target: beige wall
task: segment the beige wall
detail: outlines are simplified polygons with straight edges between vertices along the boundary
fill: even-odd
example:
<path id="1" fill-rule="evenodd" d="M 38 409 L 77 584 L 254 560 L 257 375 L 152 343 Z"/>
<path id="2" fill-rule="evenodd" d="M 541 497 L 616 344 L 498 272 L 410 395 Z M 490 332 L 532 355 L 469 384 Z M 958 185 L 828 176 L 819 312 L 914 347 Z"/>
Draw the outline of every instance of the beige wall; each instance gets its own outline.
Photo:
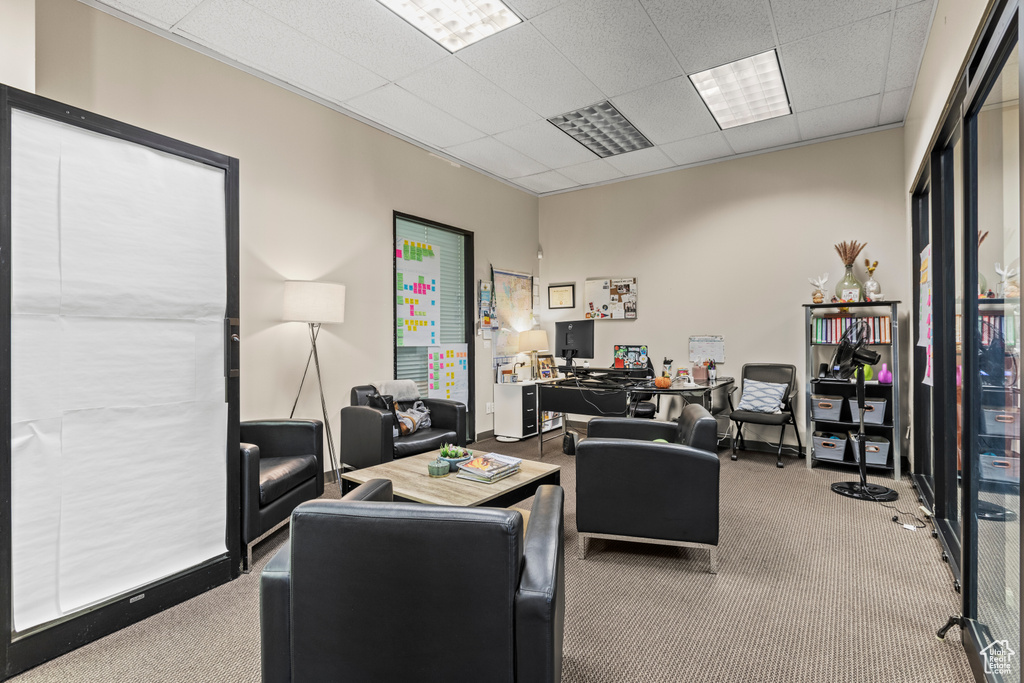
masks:
<path id="1" fill-rule="evenodd" d="M 489 275 L 488 264 L 530 272 L 536 265 L 538 199 L 465 168 L 456 168 L 418 148 L 287 91 L 72 0 L 39 0 L 37 9 L 38 93 L 240 159 L 242 390 L 242 419 L 288 415 L 308 351 L 308 334 L 301 324 L 280 322 L 282 284 L 285 279 L 319 279 L 347 284 L 346 323 L 324 328 L 318 343 L 333 429 L 352 385 L 393 377 L 392 212 L 396 210 L 475 232 L 477 278 Z M 484 409 L 491 396 L 490 352 L 477 337 L 477 430 L 491 429 L 491 418 Z M 297 416 L 321 417 L 314 386 L 305 387 Z"/>
<path id="2" fill-rule="evenodd" d="M 876 275 L 887 298 L 909 301 L 905 275 L 909 261 L 905 238 L 902 129 L 893 129 L 548 197 L 540 200 L 540 233 L 545 255 L 541 270 L 542 282 L 577 282 L 577 308 L 573 311 L 540 311 L 541 324 L 552 333 L 555 319 L 581 319 L 584 280 L 592 277 L 637 276 L 639 295 L 637 321 L 597 321 L 595 337 L 596 366 L 610 363 L 613 344 L 648 344 L 656 367 L 666 355 L 680 365 L 687 357 L 687 338 L 694 334 L 720 334 L 725 336 L 727 363 L 719 372 L 735 376 L 745 362 L 792 362 L 804 378 L 804 303 L 810 303 L 809 277 L 828 271 L 832 289 L 844 271 L 832 245 L 845 240 L 867 241 L 856 272 L 864 280 L 863 257 L 881 261 Z M 777 429 L 765 435 L 777 438 Z"/>
<path id="3" fill-rule="evenodd" d="M 35 0 L 0 0 L 0 83 L 31 92 L 35 91 Z"/>

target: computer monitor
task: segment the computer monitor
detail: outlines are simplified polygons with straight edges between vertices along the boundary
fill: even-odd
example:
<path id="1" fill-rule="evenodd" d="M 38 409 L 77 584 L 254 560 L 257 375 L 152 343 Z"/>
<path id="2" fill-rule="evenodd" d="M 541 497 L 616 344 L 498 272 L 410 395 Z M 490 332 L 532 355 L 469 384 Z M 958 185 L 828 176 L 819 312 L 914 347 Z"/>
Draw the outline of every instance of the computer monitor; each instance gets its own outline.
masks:
<path id="1" fill-rule="evenodd" d="M 589 320 L 565 321 L 556 322 L 555 333 L 555 347 L 557 355 L 562 357 L 571 363 L 572 359 L 577 358 L 594 359 L 594 320 Z"/>

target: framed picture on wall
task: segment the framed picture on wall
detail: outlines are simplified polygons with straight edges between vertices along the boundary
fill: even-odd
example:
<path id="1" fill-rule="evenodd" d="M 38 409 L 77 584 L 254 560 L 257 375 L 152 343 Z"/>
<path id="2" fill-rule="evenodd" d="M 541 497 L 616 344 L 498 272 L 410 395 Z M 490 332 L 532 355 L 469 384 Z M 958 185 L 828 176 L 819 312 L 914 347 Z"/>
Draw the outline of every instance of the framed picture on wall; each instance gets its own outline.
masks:
<path id="1" fill-rule="evenodd" d="M 551 309 L 567 309 L 575 307 L 575 283 L 570 283 L 566 284 L 548 285 L 548 307 Z"/>

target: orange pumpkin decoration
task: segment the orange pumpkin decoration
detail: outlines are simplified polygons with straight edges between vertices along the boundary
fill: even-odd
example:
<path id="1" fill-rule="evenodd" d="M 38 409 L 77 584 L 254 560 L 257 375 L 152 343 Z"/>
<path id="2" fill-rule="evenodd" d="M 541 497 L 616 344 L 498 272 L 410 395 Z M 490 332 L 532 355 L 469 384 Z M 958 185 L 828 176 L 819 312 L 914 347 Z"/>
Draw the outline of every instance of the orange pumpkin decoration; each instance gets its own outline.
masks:
<path id="1" fill-rule="evenodd" d="M 667 377 L 662 376 L 655 379 L 654 383 L 656 388 L 665 389 L 671 387 L 671 379 Z"/>

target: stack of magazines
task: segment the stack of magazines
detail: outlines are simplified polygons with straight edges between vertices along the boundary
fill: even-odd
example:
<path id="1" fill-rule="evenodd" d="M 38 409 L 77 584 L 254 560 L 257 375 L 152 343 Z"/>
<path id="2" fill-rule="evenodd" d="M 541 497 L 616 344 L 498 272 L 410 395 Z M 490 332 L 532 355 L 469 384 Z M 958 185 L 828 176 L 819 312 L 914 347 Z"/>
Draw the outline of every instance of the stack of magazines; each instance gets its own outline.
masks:
<path id="1" fill-rule="evenodd" d="M 493 453 L 477 456 L 466 462 L 459 464 L 459 471 L 456 477 L 486 483 L 491 483 L 512 475 L 520 470 L 521 459 Z"/>

